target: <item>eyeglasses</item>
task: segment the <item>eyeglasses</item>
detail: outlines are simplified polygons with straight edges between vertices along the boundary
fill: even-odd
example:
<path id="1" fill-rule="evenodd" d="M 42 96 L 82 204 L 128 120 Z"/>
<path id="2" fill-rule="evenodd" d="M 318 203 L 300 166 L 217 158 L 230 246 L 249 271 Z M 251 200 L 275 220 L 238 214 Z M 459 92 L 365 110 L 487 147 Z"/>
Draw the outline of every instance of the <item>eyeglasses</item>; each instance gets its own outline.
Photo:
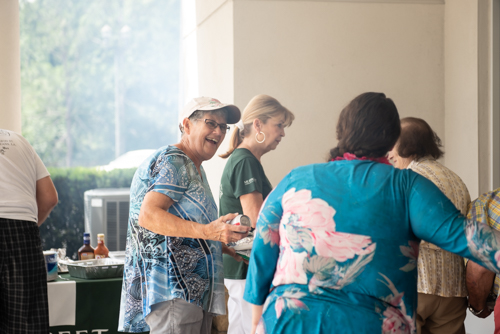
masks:
<path id="1" fill-rule="evenodd" d="M 205 124 L 211 129 L 214 130 L 218 127 L 219 127 L 222 133 L 227 133 L 225 132 L 231 128 L 226 124 L 224 123 L 218 123 L 210 119 L 204 119 Z"/>

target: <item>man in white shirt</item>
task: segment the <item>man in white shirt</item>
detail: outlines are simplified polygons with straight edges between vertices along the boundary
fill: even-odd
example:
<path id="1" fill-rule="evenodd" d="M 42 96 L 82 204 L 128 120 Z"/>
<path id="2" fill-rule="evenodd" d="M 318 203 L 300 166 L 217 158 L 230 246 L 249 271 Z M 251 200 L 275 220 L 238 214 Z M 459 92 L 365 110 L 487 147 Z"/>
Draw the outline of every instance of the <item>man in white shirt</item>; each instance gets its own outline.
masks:
<path id="1" fill-rule="evenodd" d="M 45 166 L 27 140 L 17 133 L 8 130 L 0 129 L 0 316 L 0 328 L 7 333 L 48 333 L 49 325 L 47 291 L 47 275 L 39 231 L 39 227 L 47 217 L 58 201 L 56 189 Z"/>

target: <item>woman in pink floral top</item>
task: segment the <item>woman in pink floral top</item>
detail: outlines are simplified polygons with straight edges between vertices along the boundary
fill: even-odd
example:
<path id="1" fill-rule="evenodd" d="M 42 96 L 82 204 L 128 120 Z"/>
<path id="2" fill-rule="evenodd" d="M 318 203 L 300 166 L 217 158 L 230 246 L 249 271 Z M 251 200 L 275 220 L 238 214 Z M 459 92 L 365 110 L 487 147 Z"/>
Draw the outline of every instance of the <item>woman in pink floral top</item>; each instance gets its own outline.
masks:
<path id="1" fill-rule="evenodd" d="M 244 299 L 253 304 L 254 331 L 258 333 L 415 333 L 417 294 L 416 290 L 418 247 L 420 240 L 427 240 L 446 250 L 474 260 L 498 273 L 500 254 L 500 234 L 484 224 L 466 220 L 449 200 L 432 182 L 410 170 L 398 170 L 392 167 L 384 157 L 393 146 L 400 134 L 399 115 L 393 102 L 380 93 L 365 93 L 354 99 L 341 113 L 337 127 L 338 146 L 330 151 L 333 161 L 296 168 L 286 176 L 268 197 L 260 213 L 251 258 Z"/>

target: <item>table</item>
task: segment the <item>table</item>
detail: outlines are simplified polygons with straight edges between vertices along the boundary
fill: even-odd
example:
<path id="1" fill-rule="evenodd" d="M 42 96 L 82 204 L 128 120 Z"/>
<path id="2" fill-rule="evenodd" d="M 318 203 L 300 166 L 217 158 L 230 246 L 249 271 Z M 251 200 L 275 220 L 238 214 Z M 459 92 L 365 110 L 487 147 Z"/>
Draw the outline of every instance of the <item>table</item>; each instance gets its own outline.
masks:
<path id="1" fill-rule="evenodd" d="M 76 282 L 76 302 L 74 326 L 58 326 L 50 327 L 49 333 L 54 334 L 89 334 L 93 333 L 100 334 L 106 333 L 107 334 L 122 333 L 117 331 L 118 325 L 119 312 L 122 282 L 122 278 L 96 279 L 89 280 L 76 278 L 72 277 L 68 274 L 60 274 L 56 281 L 48 282 L 49 288 L 63 288 L 72 282 Z M 49 309 L 51 306 L 51 300 L 49 296 Z"/>

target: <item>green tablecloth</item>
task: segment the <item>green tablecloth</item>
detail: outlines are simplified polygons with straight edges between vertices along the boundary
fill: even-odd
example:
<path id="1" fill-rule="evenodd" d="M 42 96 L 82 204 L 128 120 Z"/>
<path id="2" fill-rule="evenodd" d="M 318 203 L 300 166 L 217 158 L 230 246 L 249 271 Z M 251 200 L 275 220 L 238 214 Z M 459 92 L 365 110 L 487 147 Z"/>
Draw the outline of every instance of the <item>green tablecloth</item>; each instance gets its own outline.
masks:
<path id="1" fill-rule="evenodd" d="M 109 334 L 122 333 L 117 331 L 118 325 L 119 311 L 121 292 L 122 278 L 98 279 L 87 280 L 72 277 L 68 274 L 61 274 L 56 281 L 64 281 L 71 280 L 76 282 L 76 311 L 75 326 L 60 326 L 50 327 L 50 334 L 79 334 L 104 333 Z"/>

